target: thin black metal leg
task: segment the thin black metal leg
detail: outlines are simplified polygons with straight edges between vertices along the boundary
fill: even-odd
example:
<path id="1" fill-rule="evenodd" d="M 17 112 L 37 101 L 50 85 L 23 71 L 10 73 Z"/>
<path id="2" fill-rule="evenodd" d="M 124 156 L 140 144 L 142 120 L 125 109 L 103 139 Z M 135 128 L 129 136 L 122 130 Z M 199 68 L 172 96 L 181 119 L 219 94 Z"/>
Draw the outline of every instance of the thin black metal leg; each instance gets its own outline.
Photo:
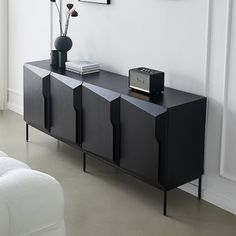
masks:
<path id="1" fill-rule="evenodd" d="M 86 172 L 86 154 L 87 153 L 83 152 L 83 172 Z"/>
<path id="2" fill-rule="evenodd" d="M 167 212 L 167 192 L 168 191 L 164 190 L 164 198 L 163 211 L 163 215 L 166 216 Z"/>
<path id="3" fill-rule="evenodd" d="M 29 139 L 29 126 L 26 122 L 26 140 L 28 143 Z"/>
<path id="4" fill-rule="evenodd" d="M 202 194 L 202 177 L 199 178 L 198 189 L 198 199 L 201 200 Z"/>

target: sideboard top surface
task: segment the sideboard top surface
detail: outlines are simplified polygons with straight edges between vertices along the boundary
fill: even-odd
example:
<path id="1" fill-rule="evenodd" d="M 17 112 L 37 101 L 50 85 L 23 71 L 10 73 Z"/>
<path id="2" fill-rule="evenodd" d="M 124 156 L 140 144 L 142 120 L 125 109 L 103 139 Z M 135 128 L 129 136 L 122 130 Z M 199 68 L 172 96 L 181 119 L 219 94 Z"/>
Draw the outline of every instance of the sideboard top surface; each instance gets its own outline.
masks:
<path id="1" fill-rule="evenodd" d="M 189 93 L 174 89 L 166 87 L 165 88 L 163 93 L 155 97 L 151 97 L 147 95 L 135 92 L 130 90 L 128 86 L 128 77 L 107 71 L 102 70 L 98 73 L 90 74 L 81 76 L 83 75 L 52 67 L 50 64 L 50 60 L 44 60 L 42 61 L 38 61 L 34 62 L 26 63 L 46 70 L 66 76 L 79 81 L 94 85 L 120 93 L 121 95 L 125 95 L 140 99 L 144 101 L 150 102 L 168 108 L 170 108 L 192 102 L 202 99 L 205 99 L 205 97 Z"/>

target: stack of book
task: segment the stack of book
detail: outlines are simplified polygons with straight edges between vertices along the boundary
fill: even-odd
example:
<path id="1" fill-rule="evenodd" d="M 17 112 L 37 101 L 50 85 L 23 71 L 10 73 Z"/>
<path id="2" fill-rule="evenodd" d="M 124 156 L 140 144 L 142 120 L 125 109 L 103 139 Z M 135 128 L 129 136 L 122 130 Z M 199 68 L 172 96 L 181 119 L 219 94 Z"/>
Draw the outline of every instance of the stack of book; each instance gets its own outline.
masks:
<path id="1" fill-rule="evenodd" d="M 83 75 L 93 73 L 99 72 L 100 70 L 100 65 L 97 63 L 95 63 L 87 61 L 79 61 L 75 62 L 70 61 L 66 62 L 66 70 L 70 71 Z"/>

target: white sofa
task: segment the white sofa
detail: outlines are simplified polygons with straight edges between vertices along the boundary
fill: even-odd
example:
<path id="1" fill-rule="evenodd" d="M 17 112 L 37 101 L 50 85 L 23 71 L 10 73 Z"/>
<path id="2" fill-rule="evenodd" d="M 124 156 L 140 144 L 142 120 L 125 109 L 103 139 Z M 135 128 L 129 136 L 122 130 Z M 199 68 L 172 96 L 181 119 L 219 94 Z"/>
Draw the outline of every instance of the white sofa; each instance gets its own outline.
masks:
<path id="1" fill-rule="evenodd" d="M 14 159 L 10 158 L 4 153 L 0 151 L 0 236 L 65 236 L 64 215 L 64 195 L 60 184 L 55 179 L 48 175 L 31 169 L 30 167 L 23 163 Z"/>

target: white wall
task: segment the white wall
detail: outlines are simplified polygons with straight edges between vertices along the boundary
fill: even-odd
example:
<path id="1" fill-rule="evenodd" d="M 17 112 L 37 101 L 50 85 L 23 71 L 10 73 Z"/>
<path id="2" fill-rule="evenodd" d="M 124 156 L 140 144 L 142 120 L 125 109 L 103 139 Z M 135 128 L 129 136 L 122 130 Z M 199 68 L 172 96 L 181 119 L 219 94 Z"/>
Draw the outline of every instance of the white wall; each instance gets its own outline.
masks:
<path id="1" fill-rule="evenodd" d="M 23 109 L 23 101 L 22 97 L 23 93 L 23 65 L 25 62 L 49 58 L 50 52 L 50 5 L 48 0 L 43 1 L 33 0 L 9 0 L 9 70 L 9 85 L 8 90 L 9 96 L 8 107 L 13 110 L 22 113 Z"/>
<path id="2" fill-rule="evenodd" d="M 236 6 L 228 7 L 232 0 L 130 0 L 113 0 L 110 6 L 85 3 L 77 3 L 79 14 L 79 18 L 72 19 L 69 34 L 73 38 L 74 46 L 70 53 L 70 59 L 86 59 L 100 62 L 103 68 L 126 75 L 129 68 L 142 65 L 166 71 L 166 85 L 186 91 L 208 96 L 209 98 L 206 150 L 205 173 L 203 181 L 203 195 L 204 199 L 236 214 L 236 164 L 234 156 L 236 152 L 234 142 L 236 134 L 235 104 L 236 100 L 234 93 L 235 83 L 233 79 L 236 73 L 233 65 L 236 59 L 235 40 L 236 35 L 235 28 Z M 22 62 L 48 57 L 49 45 L 49 28 L 48 1 L 39 1 L 31 0 L 17 1 L 9 0 L 15 14 L 10 17 L 10 102 L 12 97 L 11 90 L 22 95 Z M 30 5 L 34 5 L 35 13 L 30 12 L 30 21 L 25 17 L 26 11 Z M 189 184 L 182 188 L 195 194 L 197 186 Z M 54 37 L 58 36 L 57 17 L 54 13 Z M 224 110 L 223 104 L 228 105 Z M 21 34 L 22 27 L 25 34 Z M 15 97 L 17 103 L 20 98 Z M 30 28 L 26 30 L 25 24 Z M 224 125 L 222 129 L 222 117 Z"/>
<path id="3" fill-rule="evenodd" d="M 98 61 L 103 64 L 103 68 L 127 75 L 128 69 L 137 66 L 143 65 L 162 70 L 166 72 L 166 82 L 169 86 L 200 94 L 204 94 L 204 89 L 207 45 L 206 41 L 208 9 L 207 11 L 208 0 L 150 0 L 146 1 L 142 0 L 113 0 L 111 6 L 85 3 L 78 3 L 79 18 L 72 19 L 69 33 L 73 40 L 74 46 L 70 54 L 71 59 L 83 58 Z"/>
<path id="4" fill-rule="evenodd" d="M 7 53 L 8 49 L 7 44 L 7 1 L 5 0 L 1 0 L 0 3 L 0 110 L 2 110 L 6 108 L 7 98 L 7 92 L 6 94 L 7 86 L 7 66 L 8 60 Z"/>
<path id="5" fill-rule="evenodd" d="M 207 78 L 207 87 L 206 89 L 209 100 L 209 110 L 207 134 L 206 153 L 206 174 L 204 180 L 205 198 L 222 207 L 236 214 L 236 173 L 235 150 L 234 140 L 228 140 L 236 135 L 235 124 L 236 126 L 236 116 L 229 110 L 235 110 L 235 95 L 231 94 L 236 85 L 232 83 L 235 72 L 233 66 L 236 61 L 235 38 L 236 34 L 235 29 L 236 5 L 234 0 L 212 0 L 212 22 L 210 30 L 211 34 L 211 38 L 209 48 L 210 53 L 209 74 Z M 230 119 L 223 119 L 226 121 L 222 122 L 222 117 Z M 226 124 L 222 127 L 223 122 Z M 227 105 L 224 110 L 224 105 Z M 229 86 L 225 86 L 229 83 Z"/>
<path id="6" fill-rule="evenodd" d="M 222 133 L 223 131 L 222 142 L 222 149 L 221 156 L 222 154 L 221 167 L 221 174 L 227 178 L 236 181 L 236 173 L 235 169 L 236 165 L 236 160 L 235 156 L 236 152 L 236 147 L 234 143 L 236 139 L 236 95 L 235 91 L 236 85 L 236 68 L 235 66 L 236 58 L 236 7 L 235 2 L 231 9 L 229 12 L 229 16 L 228 20 L 230 28 L 228 28 L 228 50 L 226 53 L 227 58 L 225 79 L 224 90 L 224 99 L 223 122 L 223 128 Z"/>

